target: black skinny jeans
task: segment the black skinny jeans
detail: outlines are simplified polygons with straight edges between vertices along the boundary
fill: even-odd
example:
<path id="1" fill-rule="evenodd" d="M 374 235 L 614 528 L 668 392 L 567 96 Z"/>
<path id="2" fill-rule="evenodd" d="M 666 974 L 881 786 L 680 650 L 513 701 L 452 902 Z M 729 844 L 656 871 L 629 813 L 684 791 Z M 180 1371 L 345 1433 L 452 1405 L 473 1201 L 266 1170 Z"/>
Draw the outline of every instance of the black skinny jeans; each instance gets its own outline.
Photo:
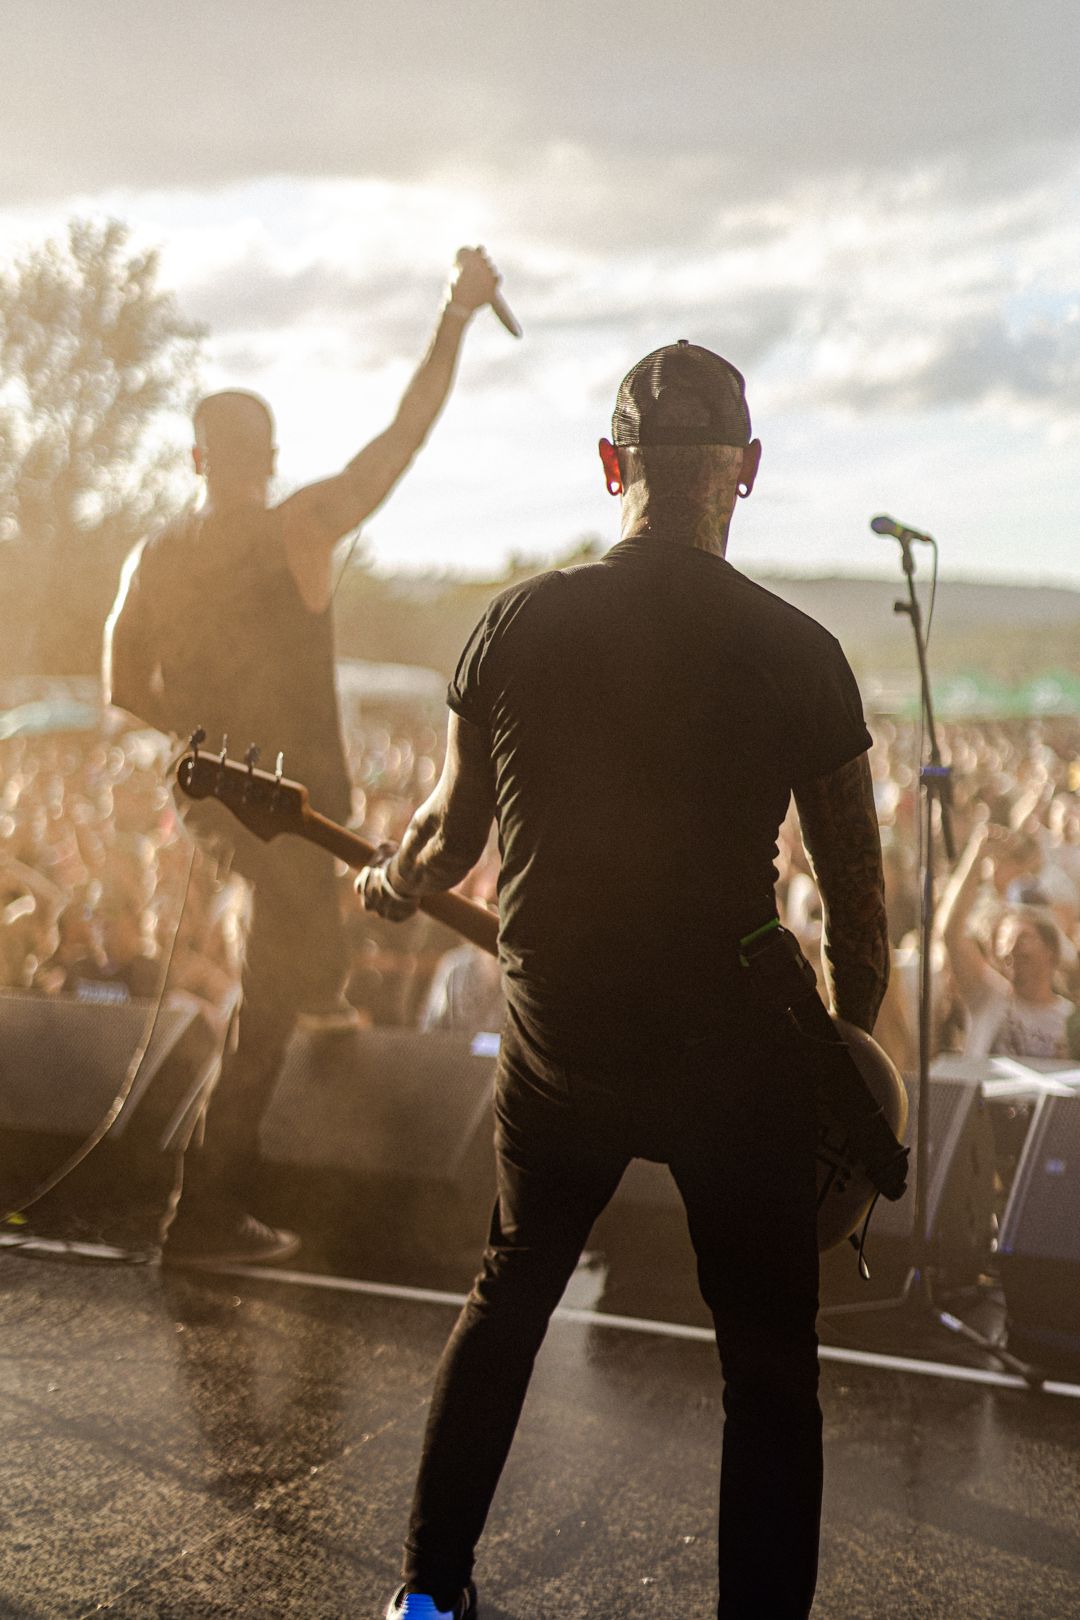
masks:
<path id="1" fill-rule="evenodd" d="M 402 1569 L 406 1581 L 448 1603 L 471 1576 L 474 1554 L 520 1415 L 536 1353 L 591 1229 L 634 1154 L 669 1163 L 685 1205 L 704 1298 L 712 1313 L 725 1382 L 719 1525 L 719 1614 L 729 1620 L 795 1620 L 809 1614 L 816 1581 L 822 1474 L 816 1323 L 818 1271 L 814 1156 L 815 1112 L 811 1087 L 799 1063 L 796 1036 L 774 1026 L 754 1028 L 743 1014 L 724 1032 L 647 1072 L 534 1071 L 514 1034 L 505 1035 L 496 1084 L 497 1198 L 481 1271 L 439 1362 Z"/>

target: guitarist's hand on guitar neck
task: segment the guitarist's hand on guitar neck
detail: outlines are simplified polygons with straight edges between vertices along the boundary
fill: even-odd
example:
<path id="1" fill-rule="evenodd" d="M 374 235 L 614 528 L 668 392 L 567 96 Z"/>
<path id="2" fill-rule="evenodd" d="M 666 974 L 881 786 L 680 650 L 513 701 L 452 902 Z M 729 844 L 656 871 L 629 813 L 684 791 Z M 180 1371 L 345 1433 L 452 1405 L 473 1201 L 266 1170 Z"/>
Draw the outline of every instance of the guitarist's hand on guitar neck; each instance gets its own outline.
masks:
<path id="1" fill-rule="evenodd" d="M 220 754 L 202 751 L 205 732 L 194 733 L 188 749 L 176 763 L 176 783 L 189 799 L 217 799 L 254 835 L 265 842 L 282 835 L 293 835 L 312 842 L 356 869 L 374 867 L 381 853 L 392 846 L 376 846 L 358 834 L 324 817 L 310 805 L 306 788 L 300 783 L 284 777 L 281 755 L 274 774 L 255 768 L 255 752 L 249 749 L 242 763 L 228 758 L 224 742 Z M 427 893 L 399 903 L 407 904 L 406 917 L 418 908 L 453 929 L 490 955 L 497 954 L 498 919 L 493 913 L 452 891 Z"/>
<path id="2" fill-rule="evenodd" d="M 398 887 L 399 881 L 388 871 L 397 847 L 394 843 L 383 843 L 376 848 L 370 861 L 359 873 L 355 885 L 365 910 L 394 922 L 404 921 L 419 911 L 419 897 L 402 893 Z"/>

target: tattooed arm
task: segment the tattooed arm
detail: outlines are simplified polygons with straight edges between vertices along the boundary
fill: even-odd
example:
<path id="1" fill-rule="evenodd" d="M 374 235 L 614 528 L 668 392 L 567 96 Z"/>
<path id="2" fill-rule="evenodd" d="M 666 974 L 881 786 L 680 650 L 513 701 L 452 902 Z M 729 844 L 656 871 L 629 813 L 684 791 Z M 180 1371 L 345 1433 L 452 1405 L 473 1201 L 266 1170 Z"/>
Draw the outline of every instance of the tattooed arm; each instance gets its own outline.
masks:
<path id="1" fill-rule="evenodd" d="M 494 812 L 495 798 L 493 774 L 485 732 L 450 712 L 446 758 L 440 781 L 427 801 L 416 810 L 397 850 L 383 849 L 357 879 L 357 887 L 366 908 L 392 920 L 402 920 L 417 910 L 419 895 L 450 889 L 469 872 L 483 853 Z"/>
<path id="2" fill-rule="evenodd" d="M 821 896 L 824 915 L 823 963 L 834 1014 L 871 1033 L 889 978 L 889 951 L 880 842 L 869 763 L 864 753 L 833 772 L 799 787 L 795 794 L 805 846 Z"/>

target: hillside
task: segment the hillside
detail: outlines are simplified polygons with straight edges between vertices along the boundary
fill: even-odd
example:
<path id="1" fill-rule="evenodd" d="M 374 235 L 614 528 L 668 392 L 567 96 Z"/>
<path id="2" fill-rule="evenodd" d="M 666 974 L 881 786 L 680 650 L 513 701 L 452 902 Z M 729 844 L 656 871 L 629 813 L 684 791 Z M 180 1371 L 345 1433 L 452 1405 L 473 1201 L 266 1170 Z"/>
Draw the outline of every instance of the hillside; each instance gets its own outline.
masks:
<path id="1" fill-rule="evenodd" d="M 1080 673 L 1080 591 L 1065 588 L 947 580 L 939 583 L 930 643 L 931 664 L 938 672 L 974 671 L 1006 680 L 1026 678 L 1052 668 Z M 893 602 L 906 598 L 906 585 L 899 573 L 895 580 L 842 577 L 802 578 L 755 574 L 759 582 L 823 623 L 837 635 L 860 673 L 900 673 L 915 660 L 909 618 L 894 613 Z M 929 602 L 922 579 L 918 584 L 925 614 Z"/>

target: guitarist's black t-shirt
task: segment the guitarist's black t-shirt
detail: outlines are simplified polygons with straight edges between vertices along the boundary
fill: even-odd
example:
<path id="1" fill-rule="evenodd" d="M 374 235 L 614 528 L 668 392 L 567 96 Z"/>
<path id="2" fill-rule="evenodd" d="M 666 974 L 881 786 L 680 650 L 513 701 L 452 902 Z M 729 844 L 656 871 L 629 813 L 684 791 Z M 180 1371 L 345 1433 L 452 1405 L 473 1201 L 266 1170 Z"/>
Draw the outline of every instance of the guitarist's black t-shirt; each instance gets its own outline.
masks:
<path id="1" fill-rule="evenodd" d="M 708 552 L 655 538 L 624 541 L 595 563 L 543 574 L 503 593 L 492 602 L 467 643 L 447 697 L 452 710 L 487 733 L 494 767 L 501 852 L 500 947 L 512 1020 L 534 1054 L 557 1061 L 667 1050 L 722 1025 L 743 993 L 737 963 L 737 939 L 774 914 L 776 838 L 794 785 L 837 769 L 870 746 L 858 689 L 839 644 L 823 627 Z"/>

